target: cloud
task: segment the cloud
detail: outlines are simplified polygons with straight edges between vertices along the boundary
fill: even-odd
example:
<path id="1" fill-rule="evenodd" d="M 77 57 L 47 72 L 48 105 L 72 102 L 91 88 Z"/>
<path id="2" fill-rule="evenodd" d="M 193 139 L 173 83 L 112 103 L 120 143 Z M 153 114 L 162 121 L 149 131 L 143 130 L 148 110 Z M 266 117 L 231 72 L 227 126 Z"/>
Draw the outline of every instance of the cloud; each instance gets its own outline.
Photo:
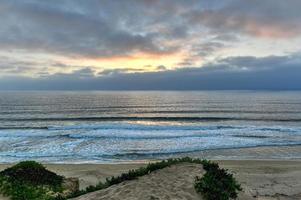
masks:
<path id="1" fill-rule="evenodd" d="M 217 51 L 225 47 L 225 44 L 220 42 L 212 41 L 204 43 L 203 43 L 199 45 L 194 47 L 192 51 L 195 52 L 196 52 L 197 56 L 205 57 L 212 54 L 212 53 Z"/>
<path id="2" fill-rule="evenodd" d="M 228 33 L 235 33 L 239 32 L 260 37 L 293 37 L 300 36 L 301 30 L 301 15 L 299 11 L 301 4 L 299 0 L 268 0 L 240 1 L 236 0 L 220 2 L 216 1 L 197 1 L 193 0 L 183 1 L 178 0 L 172 1 L 140 1 L 134 0 L 113 2 L 104 0 L 100 2 L 95 0 L 88 1 L 64 0 L 59 3 L 51 1 L 46 2 L 34 0 L 27 1 L 15 0 L 2 0 L 0 4 L 0 21 L 1 25 L 0 38 L 0 44 L 2 49 L 23 49 L 75 56 L 105 57 L 116 56 L 128 56 L 138 51 L 153 54 L 171 53 L 183 47 L 183 40 L 203 32 L 208 28 L 219 36 Z M 173 44 L 167 45 L 171 40 Z"/>
<path id="3" fill-rule="evenodd" d="M 6 57 L 0 57 L 0 75 L 3 74 L 24 74 L 32 72 L 30 71 L 35 71 L 36 67 L 38 64 L 38 62 L 28 61 L 16 60 L 12 60 Z"/>
<path id="4" fill-rule="evenodd" d="M 65 77 L 69 80 L 73 78 L 100 80 L 135 76 L 142 77 L 144 72 L 147 79 L 152 74 L 146 65 L 150 65 L 155 75 L 169 79 L 170 75 L 178 73 L 186 73 L 185 77 L 194 73 L 216 73 L 223 70 L 233 71 L 242 70 L 238 73 L 269 70 L 278 66 L 291 66 L 294 61 L 286 56 L 273 56 L 267 57 L 263 60 L 254 57 L 262 54 L 267 55 L 284 55 L 290 52 L 301 50 L 294 39 L 301 38 L 301 0 L 252 0 L 248 1 L 234 0 L 226 0 L 222 1 L 214 0 L 130 0 L 124 1 L 100 0 L 63 0 L 59 1 L 21 0 L 0 0 L 0 77 L 15 76 L 31 76 L 36 78 L 40 76 L 44 79 Z M 137 66 L 123 65 L 120 60 L 125 62 L 128 57 Z M 202 68 L 189 68 L 173 70 L 168 69 L 198 66 L 202 64 Z M 151 60 L 160 57 L 160 63 L 152 64 Z M 279 39 L 286 42 L 279 44 L 276 49 L 273 42 L 279 42 Z M 142 63 L 143 59 L 147 59 L 148 63 Z"/>
<path id="5" fill-rule="evenodd" d="M 224 89 L 260 89 L 264 90 L 268 89 L 277 90 L 290 90 L 301 89 L 301 82 L 300 78 L 301 70 L 301 62 L 299 53 L 288 56 L 272 56 L 259 58 L 255 57 L 232 57 L 221 59 L 214 63 L 210 63 L 202 67 L 188 68 L 183 68 L 175 70 L 169 70 L 157 72 L 137 73 L 127 73 L 127 70 L 111 71 L 114 73 L 102 73 L 101 76 L 95 74 L 93 70 L 86 68 L 81 70 L 77 70 L 70 74 L 61 74 L 49 75 L 48 77 L 35 79 L 31 78 L 14 77 L 14 80 L 8 77 L 0 80 L 0 89 L 47 89 L 80 90 L 91 89 L 114 90 L 189 90 L 205 89 L 207 90 Z"/>
<path id="6" fill-rule="evenodd" d="M 160 71 L 162 70 L 163 71 L 167 70 L 166 66 L 162 65 L 160 65 L 155 68 Z"/>
<path id="7" fill-rule="evenodd" d="M 135 73 L 140 72 L 145 72 L 145 69 L 143 68 L 119 68 L 115 69 L 108 69 L 104 70 L 97 74 L 102 75 L 110 75 L 110 76 L 118 74 L 132 73 L 137 72 Z"/>
<path id="8" fill-rule="evenodd" d="M 20 1 L 9 1 L 5 0 L 0 2 L 1 11 L 0 19 L 2 30 L 0 33 L 0 43 L 2 48 L 15 49 L 23 49 L 41 51 L 59 54 L 94 57 L 105 57 L 125 55 L 129 55 L 134 52 L 139 51 L 154 54 L 162 54 L 174 51 L 170 47 L 162 46 L 155 42 L 151 34 L 147 33 L 141 33 L 131 32 L 117 25 L 120 23 L 114 24 L 114 20 L 110 21 L 110 16 L 103 16 L 91 15 L 88 13 L 82 13 L 76 10 L 64 8 L 64 4 L 56 4 L 44 3 L 40 1 L 30 1 L 26 2 Z M 80 6 L 74 1 L 75 6 Z M 99 11 L 102 11 L 101 6 Z"/>
<path id="9" fill-rule="evenodd" d="M 220 9 L 216 9 L 196 10 L 188 15 L 190 22 L 199 24 L 207 27 L 215 31 L 224 31 L 232 33 L 241 32 L 255 37 L 274 38 L 282 38 L 299 37 L 301 33 L 301 15 L 299 9 L 301 6 L 301 2 L 298 0 L 289 0 L 285 1 L 279 0 L 263 0 L 265 1 L 257 0 L 247 1 L 233 0 Z"/>

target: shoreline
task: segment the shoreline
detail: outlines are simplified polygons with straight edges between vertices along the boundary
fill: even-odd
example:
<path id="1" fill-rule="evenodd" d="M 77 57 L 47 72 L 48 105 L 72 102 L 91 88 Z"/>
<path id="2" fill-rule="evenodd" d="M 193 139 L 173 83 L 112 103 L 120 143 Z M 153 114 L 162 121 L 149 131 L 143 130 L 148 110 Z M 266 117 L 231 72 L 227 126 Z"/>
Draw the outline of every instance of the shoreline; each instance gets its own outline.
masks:
<path id="1" fill-rule="evenodd" d="M 262 146 L 254 147 L 232 148 L 217 149 L 211 150 L 206 150 L 184 153 L 170 154 L 170 155 L 154 157 L 138 159 L 117 159 L 110 161 L 103 161 L 99 160 L 89 161 L 77 161 L 57 162 L 45 161 L 37 159 L 23 159 L 26 160 L 34 160 L 41 163 L 46 165 L 50 164 L 65 165 L 83 165 L 81 164 L 97 165 L 101 164 L 106 165 L 134 164 L 144 164 L 170 158 L 185 157 L 199 158 L 204 159 L 220 161 L 225 160 L 242 160 L 246 161 L 251 160 L 259 160 L 283 161 L 281 160 L 290 161 L 301 161 L 301 145 L 285 145 L 281 146 Z M 0 162 L 0 165 L 10 165 L 20 162 L 18 161 L 14 162 Z"/>

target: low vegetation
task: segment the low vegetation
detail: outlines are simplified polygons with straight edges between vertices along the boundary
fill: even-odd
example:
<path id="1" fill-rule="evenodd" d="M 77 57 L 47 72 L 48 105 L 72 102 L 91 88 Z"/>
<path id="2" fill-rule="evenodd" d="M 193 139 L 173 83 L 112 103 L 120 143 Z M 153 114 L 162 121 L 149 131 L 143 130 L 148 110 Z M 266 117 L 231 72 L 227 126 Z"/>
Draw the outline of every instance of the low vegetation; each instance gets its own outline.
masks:
<path id="1" fill-rule="evenodd" d="M 42 165 L 34 161 L 25 161 L 18 164 L 12 167 L 0 172 L 0 192 L 5 196 L 9 196 L 13 200 L 50 200 L 61 199 L 56 193 L 62 192 L 62 185 L 63 177 L 56 174 L 48 170 Z"/>
<path id="2" fill-rule="evenodd" d="M 202 164 L 204 169 L 206 172 L 203 178 L 196 177 L 195 187 L 196 191 L 201 193 L 202 196 L 207 200 L 227 200 L 233 198 L 233 199 L 237 198 L 238 191 L 241 191 L 241 188 L 237 181 L 234 179 L 233 175 L 229 173 L 224 169 L 220 169 L 217 163 L 215 163 L 205 160 L 198 159 L 194 159 L 187 157 L 183 157 L 185 158 L 169 159 L 154 163 L 149 163 L 146 167 L 142 167 L 138 169 L 132 170 L 119 176 L 115 177 L 107 178 L 105 182 L 100 182 L 95 186 L 91 186 L 83 190 L 79 191 L 75 193 L 69 197 L 76 197 L 88 193 L 95 191 L 104 189 L 116 184 L 126 181 L 135 179 L 141 176 L 143 176 L 155 171 L 161 169 L 171 166 L 175 164 L 185 163 L 189 163 Z"/>
<path id="3" fill-rule="evenodd" d="M 173 165 L 176 164 L 188 162 L 189 163 L 193 163 L 202 164 L 203 161 L 200 159 L 194 159 L 187 157 L 183 158 L 181 158 L 164 160 L 154 163 L 150 163 L 145 167 L 141 167 L 137 169 L 131 170 L 130 171 L 126 173 L 122 173 L 122 174 L 116 177 L 107 178 L 105 182 L 100 182 L 95 186 L 90 186 L 84 190 L 81 190 L 77 192 L 70 196 L 71 199 L 71 197 L 75 197 L 95 191 L 104 189 L 116 184 L 118 184 L 125 181 L 132 180 L 137 178 L 148 174 L 157 170 L 159 170 Z"/>
<path id="4" fill-rule="evenodd" d="M 202 164 L 204 169 L 206 172 L 202 178 L 196 177 L 195 186 L 196 191 L 201 193 L 204 198 L 208 200 L 226 200 L 237 197 L 237 192 L 241 190 L 240 186 L 236 181 L 233 176 L 225 170 L 219 168 L 218 164 L 206 160 L 196 159 L 185 157 L 186 158 L 170 159 L 154 163 L 149 163 L 147 166 L 132 170 L 115 177 L 107 178 L 105 182 L 100 182 L 95 186 L 89 186 L 84 190 L 80 190 L 71 194 L 67 198 L 72 198 L 91 192 L 104 189 L 116 184 L 117 184 L 143 176 L 155 171 L 161 169 L 180 163 L 189 163 Z M 53 195 L 62 192 L 62 185 L 63 177 L 49 171 L 42 165 L 33 161 L 26 161 L 18 164 L 1 172 L 0 173 L 0 191 L 3 195 L 8 196 L 13 200 L 62 200 L 66 198 L 59 195 Z"/>
<path id="5" fill-rule="evenodd" d="M 203 161 L 203 167 L 206 172 L 200 179 L 200 177 L 196 177 L 195 185 L 194 185 L 197 192 L 201 193 L 202 196 L 207 200 L 223 200 L 236 199 L 238 195 L 238 191 L 242 190 L 240 185 L 235 179 L 232 174 L 228 173 L 227 170 L 219 168 L 218 164 L 208 161 Z"/>

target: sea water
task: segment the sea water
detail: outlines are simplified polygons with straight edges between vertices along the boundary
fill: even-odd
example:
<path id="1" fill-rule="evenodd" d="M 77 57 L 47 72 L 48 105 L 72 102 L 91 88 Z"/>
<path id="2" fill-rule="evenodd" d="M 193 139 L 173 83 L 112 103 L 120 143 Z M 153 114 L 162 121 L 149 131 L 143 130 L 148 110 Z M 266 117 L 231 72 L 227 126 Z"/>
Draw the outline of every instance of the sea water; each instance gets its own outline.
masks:
<path id="1" fill-rule="evenodd" d="M 35 160 L 46 162 L 84 163 L 89 162 L 97 163 L 131 161 L 175 157 L 181 154 L 211 150 L 222 149 L 268 146 L 301 145 L 301 92 L 243 91 L 91 91 L 87 92 L 83 91 L 66 92 L 62 91 L 43 92 L 39 91 L 21 92 L 0 92 L 0 162 L 16 162 L 22 160 Z"/>

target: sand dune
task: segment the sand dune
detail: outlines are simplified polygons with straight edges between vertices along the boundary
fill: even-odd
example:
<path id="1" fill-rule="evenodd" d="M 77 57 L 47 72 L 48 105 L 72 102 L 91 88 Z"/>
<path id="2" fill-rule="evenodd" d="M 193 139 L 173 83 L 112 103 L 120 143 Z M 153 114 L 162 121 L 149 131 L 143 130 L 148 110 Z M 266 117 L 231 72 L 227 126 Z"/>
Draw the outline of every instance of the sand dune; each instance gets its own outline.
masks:
<path id="1" fill-rule="evenodd" d="M 243 190 L 239 195 L 239 200 L 249 200 L 253 199 L 260 200 L 301 200 L 301 161 L 254 161 L 219 161 L 221 166 L 228 169 L 234 174 L 238 181 L 242 184 Z M 118 185 L 113 186 L 104 190 L 91 193 L 74 199 L 75 200 L 137 200 L 150 200 L 154 199 L 161 200 L 187 200 L 202 199 L 194 190 L 193 186 L 194 176 L 204 173 L 200 165 L 193 164 L 181 164 L 160 170 L 156 172 L 132 181 L 128 181 Z"/>
<path id="2" fill-rule="evenodd" d="M 231 160 L 227 161 L 218 161 L 221 167 L 229 169 L 233 173 L 237 180 L 241 183 L 244 190 L 239 196 L 239 200 L 301 200 L 301 161 L 282 161 L 260 160 Z M 100 191 L 93 192 L 76 198 L 74 200 L 138 200 L 187 200 L 202 199 L 195 191 L 193 187 L 194 176 L 204 173 L 200 165 L 192 164 L 187 163 L 173 166 L 163 169 L 142 177 L 136 180 L 125 182 Z M 146 164 L 87 164 L 69 165 L 65 164 L 61 165 L 46 165 L 48 169 L 54 171 L 67 177 L 77 177 L 80 179 L 81 189 L 113 175 L 117 175 L 123 172 L 145 165 Z M 0 170 L 5 168 L 9 165 L 0 165 Z"/>
<path id="3" fill-rule="evenodd" d="M 248 197 L 248 198 L 252 199 L 263 200 L 301 200 L 301 161 L 258 161 L 255 160 L 251 161 L 220 161 L 220 166 L 229 169 L 233 173 L 237 179 L 242 185 L 244 189 L 244 198 Z"/>
<path id="4" fill-rule="evenodd" d="M 191 164 L 181 164 L 172 166 L 139 178 L 139 179 L 122 183 L 103 190 L 82 196 L 74 199 L 79 200 L 106 200 L 110 199 L 115 200 L 155 200 L 164 199 L 168 200 L 179 199 L 199 200 L 200 196 L 195 192 L 193 185 L 194 177 L 204 172 L 202 169 L 201 165 Z"/>

